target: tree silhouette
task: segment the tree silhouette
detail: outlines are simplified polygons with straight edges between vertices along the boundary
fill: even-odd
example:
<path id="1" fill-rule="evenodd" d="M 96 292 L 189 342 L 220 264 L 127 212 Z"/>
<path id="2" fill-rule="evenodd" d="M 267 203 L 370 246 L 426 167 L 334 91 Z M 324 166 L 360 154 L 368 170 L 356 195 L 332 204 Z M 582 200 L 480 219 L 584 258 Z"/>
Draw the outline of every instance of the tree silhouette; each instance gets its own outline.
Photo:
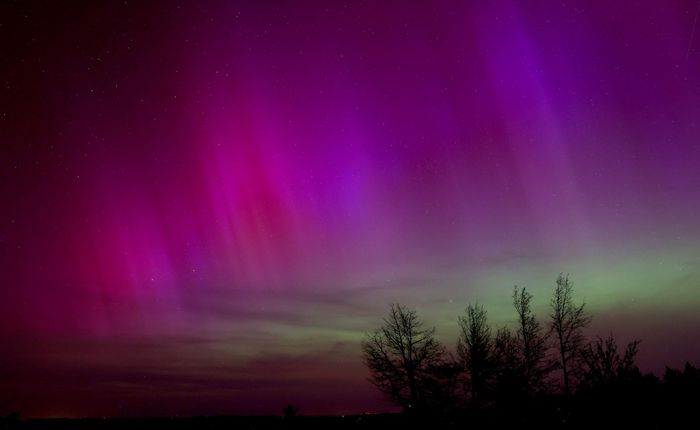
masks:
<path id="1" fill-rule="evenodd" d="M 617 343 L 611 333 L 608 338 L 604 339 L 598 337 L 596 341 L 588 344 L 582 351 L 582 356 L 585 367 L 584 372 L 584 379 L 587 384 L 591 386 L 603 386 L 623 381 L 639 371 L 634 363 L 636 357 L 640 340 L 634 340 L 627 345 L 622 355 L 618 352 Z"/>
<path id="2" fill-rule="evenodd" d="M 483 398 L 493 375 L 492 348 L 491 330 L 487 322 L 487 313 L 482 305 L 477 304 L 468 306 L 465 311 L 466 316 L 460 316 L 458 320 L 461 331 L 457 345 L 457 352 L 467 377 L 472 406 L 478 410 L 483 402 Z"/>
<path id="3" fill-rule="evenodd" d="M 679 428 L 696 419 L 696 412 L 700 399 L 700 370 L 689 363 L 681 370 L 667 368 L 663 381 L 652 374 L 642 374 L 635 362 L 640 341 L 636 340 L 620 347 L 612 335 L 584 344 L 583 330 L 591 322 L 584 305 L 573 301 L 573 285 L 567 276 L 559 274 L 550 302 L 551 309 L 548 331 L 539 323 L 532 308 L 532 295 L 524 288 L 515 287 L 512 296 L 518 324 L 492 331 L 488 324 L 487 312 L 481 304 L 469 304 L 457 321 L 460 329 L 455 359 L 436 339 L 434 328 L 426 328 L 414 309 L 397 304 L 392 305 L 380 328 L 365 335 L 362 345 L 364 359 L 371 373 L 371 380 L 388 398 L 401 406 L 408 415 L 374 421 L 380 427 L 426 425 L 487 427 L 586 428 L 599 425 L 629 428 Z M 563 391 L 550 391 L 548 376 L 558 365 L 562 370 Z M 548 345 L 556 346 L 556 358 L 549 356 Z M 455 389 L 464 381 L 463 390 Z"/>
<path id="4" fill-rule="evenodd" d="M 666 403 L 666 408 L 670 413 L 676 417 L 677 428 L 683 427 L 684 423 L 693 420 L 697 420 L 697 407 L 700 403 L 700 369 L 687 362 L 683 370 L 672 369 L 667 366 L 663 376 L 664 386 L 664 399 Z"/>
<path id="5" fill-rule="evenodd" d="M 292 419 L 299 415 L 299 409 L 294 406 L 291 404 L 287 404 L 287 405 L 283 410 L 283 415 L 285 419 Z"/>
<path id="6" fill-rule="evenodd" d="M 507 327 L 503 327 L 496 332 L 493 341 L 493 353 L 492 358 L 495 370 L 494 392 L 497 405 L 501 408 L 512 409 L 514 405 L 521 402 L 523 398 L 526 394 L 525 389 L 526 383 L 524 380 L 521 363 L 517 338 Z"/>
<path id="7" fill-rule="evenodd" d="M 581 353 L 585 340 L 583 329 L 591 323 L 591 317 L 585 313 L 585 303 L 578 305 L 574 304 L 573 297 L 573 284 L 567 275 L 560 274 L 557 278 L 556 284 L 550 304 L 552 309 L 550 316 L 550 328 L 555 337 L 558 356 L 558 364 L 561 369 L 565 395 L 568 396 L 571 392 L 572 376 L 580 375 L 582 362 Z"/>
<path id="8" fill-rule="evenodd" d="M 531 308 L 532 295 L 524 288 L 519 288 L 515 286 L 513 296 L 513 304 L 516 310 L 518 319 L 515 338 L 518 346 L 520 358 L 520 366 L 525 387 L 525 391 L 529 396 L 545 388 L 547 376 L 552 369 L 552 365 L 547 360 L 547 338 L 542 327 Z"/>
<path id="9" fill-rule="evenodd" d="M 684 368 L 682 371 L 666 367 L 664 375 L 664 382 L 669 385 L 684 391 L 695 391 L 696 396 L 700 395 L 700 370 L 687 361 Z"/>
<path id="10" fill-rule="evenodd" d="M 435 339 L 435 328 L 426 328 L 414 309 L 398 304 L 392 304 L 387 317 L 383 319 L 384 325 L 374 332 L 367 334 L 362 342 L 364 360 L 371 373 L 371 382 L 391 400 L 396 402 L 407 412 L 423 412 L 426 405 L 427 386 L 433 376 L 433 370 L 442 364 L 445 352 L 443 346 Z"/>
<path id="11" fill-rule="evenodd" d="M 427 369 L 426 376 L 424 383 L 425 389 L 425 403 L 426 411 L 437 417 L 443 417 L 451 415 L 456 411 L 458 406 L 457 387 L 462 368 L 461 364 L 452 359 L 445 359 L 440 362 L 432 365 Z"/>
<path id="12" fill-rule="evenodd" d="M 507 327 L 503 327 L 497 330 L 496 334 L 493 340 L 493 354 L 492 356 L 495 366 L 499 369 L 506 367 L 513 369 L 518 367 L 519 358 L 518 355 L 518 344 L 515 336 Z"/>

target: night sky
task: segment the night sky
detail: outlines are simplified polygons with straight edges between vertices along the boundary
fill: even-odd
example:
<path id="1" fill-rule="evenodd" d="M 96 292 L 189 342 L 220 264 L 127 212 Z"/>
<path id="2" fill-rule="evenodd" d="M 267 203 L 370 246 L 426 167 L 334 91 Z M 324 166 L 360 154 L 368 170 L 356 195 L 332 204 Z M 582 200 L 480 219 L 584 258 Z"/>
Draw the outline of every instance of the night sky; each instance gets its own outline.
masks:
<path id="1" fill-rule="evenodd" d="M 16 410 L 27 416 L 116 416 L 279 413 L 291 401 L 305 414 L 335 414 L 393 410 L 367 380 L 359 343 L 363 333 L 378 326 L 392 301 L 413 305 L 450 348 L 456 343 L 457 318 L 469 301 L 484 303 L 495 326 L 514 321 L 510 297 L 514 284 L 534 292 L 536 311 L 544 320 L 557 273 L 568 273 L 595 318 L 588 334 L 643 339 L 639 361 L 643 372 L 700 360 L 700 31 L 697 1 L 493 1 L 480 2 L 386 1 L 1 2 L 0 19 L 0 415 Z"/>

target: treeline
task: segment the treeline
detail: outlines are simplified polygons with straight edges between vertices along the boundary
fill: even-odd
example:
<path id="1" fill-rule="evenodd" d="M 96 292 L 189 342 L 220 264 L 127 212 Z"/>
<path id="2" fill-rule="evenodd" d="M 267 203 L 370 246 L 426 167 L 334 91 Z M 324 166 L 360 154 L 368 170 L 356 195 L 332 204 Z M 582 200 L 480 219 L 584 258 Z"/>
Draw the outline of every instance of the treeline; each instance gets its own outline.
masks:
<path id="1" fill-rule="evenodd" d="M 667 369 L 661 380 L 653 374 L 642 374 L 635 362 L 641 341 L 636 339 L 620 346 L 612 334 L 604 338 L 587 339 L 584 332 L 592 320 L 584 304 L 575 302 L 573 284 L 566 274 L 557 277 L 550 300 L 549 314 L 544 322 L 538 319 L 532 308 L 533 295 L 524 288 L 515 287 L 512 296 L 515 326 L 494 329 L 489 325 L 486 309 L 479 303 L 469 304 L 457 320 L 461 332 L 455 343 L 456 354 L 452 354 L 436 337 L 434 328 L 426 327 L 415 310 L 400 304 L 393 304 L 379 329 L 366 335 L 362 343 L 363 356 L 371 375 L 370 381 L 391 401 L 399 405 L 406 414 L 414 417 L 508 424 L 535 424 L 546 427 L 605 425 L 615 424 L 648 428 L 659 428 L 694 417 L 693 405 L 700 405 L 700 370 L 688 363 L 683 370 Z"/>

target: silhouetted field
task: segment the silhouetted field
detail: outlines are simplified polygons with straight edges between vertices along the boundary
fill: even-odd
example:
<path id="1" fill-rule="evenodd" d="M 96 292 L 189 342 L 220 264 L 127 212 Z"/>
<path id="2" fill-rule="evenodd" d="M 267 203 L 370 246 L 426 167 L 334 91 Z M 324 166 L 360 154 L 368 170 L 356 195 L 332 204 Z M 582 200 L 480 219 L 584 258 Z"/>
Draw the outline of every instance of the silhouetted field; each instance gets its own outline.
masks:
<path id="1" fill-rule="evenodd" d="M 159 418 L 125 418 L 47 419 L 1 419 L 0 429 L 94 429 L 98 430 L 147 429 L 238 429 L 246 430 L 283 429 L 453 429 L 533 428 L 542 429 L 603 429 L 607 428 L 656 429 L 696 428 L 698 421 L 697 406 L 698 394 L 694 393 L 682 398 L 673 395 L 667 396 L 659 392 L 653 393 L 642 387 L 637 387 L 636 392 L 622 391 L 579 395 L 567 400 L 559 397 L 542 398 L 530 404 L 527 409 L 502 410 L 497 408 L 488 409 L 475 414 L 464 414 L 423 417 L 400 414 L 350 415 L 337 417 L 325 416 L 299 416 L 291 419 L 275 416 L 242 417 L 238 416 Z"/>
<path id="2" fill-rule="evenodd" d="M 25 429 L 74 429 L 78 430 L 97 429 L 101 430 L 144 429 L 249 429 L 347 429 L 355 428 L 370 429 L 382 429 L 393 428 L 397 425 L 406 425 L 411 420 L 398 414 L 379 414 L 375 415 L 361 415 L 338 417 L 296 417 L 292 420 L 274 416 L 240 417 L 236 416 L 159 418 L 120 418 L 50 419 L 5 420 L 0 424 L 0 428 Z"/>

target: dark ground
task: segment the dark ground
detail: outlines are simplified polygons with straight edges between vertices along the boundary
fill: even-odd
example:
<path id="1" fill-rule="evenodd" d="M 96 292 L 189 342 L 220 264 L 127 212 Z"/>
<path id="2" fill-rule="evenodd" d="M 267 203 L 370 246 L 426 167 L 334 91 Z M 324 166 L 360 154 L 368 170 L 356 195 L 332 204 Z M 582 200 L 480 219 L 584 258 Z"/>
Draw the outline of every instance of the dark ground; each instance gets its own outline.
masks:
<path id="1" fill-rule="evenodd" d="M 338 417 L 297 417 L 290 419 L 275 416 L 235 417 L 222 416 L 218 417 L 164 418 L 118 418 L 52 419 L 33 419 L 21 420 L 4 418 L 0 420 L 0 429 L 64 429 L 89 430 L 184 429 L 225 429 L 229 430 L 300 429 L 425 429 L 429 430 L 448 429 L 497 429 L 501 428 L 574 429 L 592 429 L 601 430 L 609 428 L 654 429 L 700 428 L 699 414 L 690 413 L 682 418 L 654 414 L 652 419 L 644 419 L 632 411 L 612 416 L 592 410 L 586 418 L 565 417 L 558 410 L 551 410 L 545 414 L 523 420 L 509 414 L 487 414 L 481 417 L 466 417 L 446 419 L 417 419 L 398 414 L 359 415 Z M 640 404 L 640 412 L 645 408 Z"/>
<path id="2" fill-rule="evenodd" d="M 226 417 L 158 418 L 113 418 L 103 419 L 97 418 L 75 419 L 29 419 L 25 420 L 7 419 L 0 421 L 0 429 L 86 429 L 108 430 L 127 429 L 233 429 L 347 429 L 389 429 L 407 425 L 409 421 L 400 415 L 394 414 L 381 414 L 377 415 L 362 415 L 338 417 L 297 417 L 289 419 L 273 416 L 243 417 Z"/>

